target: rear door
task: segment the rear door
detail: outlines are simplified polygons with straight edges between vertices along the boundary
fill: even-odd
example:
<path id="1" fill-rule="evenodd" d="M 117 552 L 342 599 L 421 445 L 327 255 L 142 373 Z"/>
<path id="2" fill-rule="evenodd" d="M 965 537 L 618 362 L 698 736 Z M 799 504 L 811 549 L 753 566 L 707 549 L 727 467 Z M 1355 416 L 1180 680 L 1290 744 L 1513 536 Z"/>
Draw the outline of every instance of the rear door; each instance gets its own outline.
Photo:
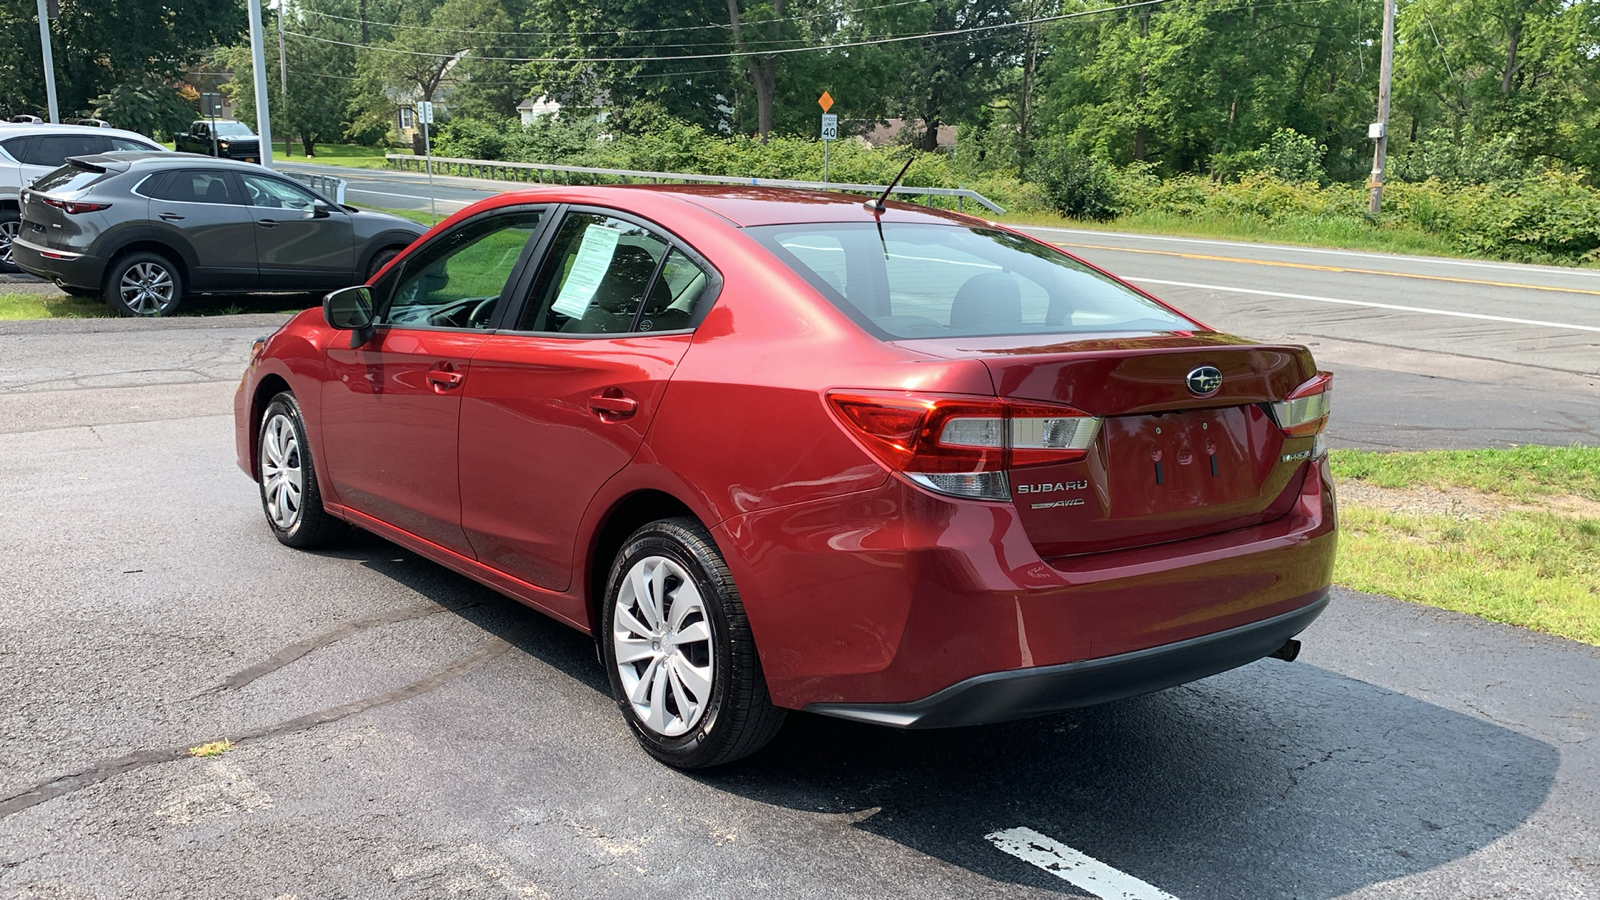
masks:
<path id="1" fill-rule="evenodd" d="M 458 475 L 458 432 L 463 394 L 476 378 L 472 358 L 498 324 L 546 211 L 539 206 L 490 212 L 463 223 L 418 249 L 379 290 L 376 332 L 368 342 L 354 349 L 336 342 L 327 349 L 327 372 L 323 384 L 321 425 L 330 481 L 343 504 L 469 558 L 474 553 L 461 528 L 461 493 Z"/>
<path id="2" fill-rule="evenodd" d="M 256 227 L 255 239 L 262 289 L 319 290 L 339 287 L 357 282 L 353 223 L 347 211 L 322 202 L 308 190 L 285 179 L 254 173 L 236 173 Z"/>
<path id="3" fill-rule="evenodd" d="M 566 211 L 514 323 L 485 341 L 472 360 L 473 374 L 466 387 L 461 424 L 461 492 L 464 526 L 480 560 L 520 579 L 555 592 L 571 585 L 579 521 L 600 487 L 627 464 L 639 448 L 671 376 L 692 338 L 691 330 L 721 286 L 715 269 L 681 242 L 655 226 L 611 210 L 582 208 Z"/>
<path id="4" fill-rule="evenodd" d="M 190 287 L 201 290 L 251 290 L 258 286 L 256 226 L 228 171 L 197 168 L 172 170 L 154 174 L 135 190 L 150 198 L 149 220 L 167 245 L 190 248 L 193 255 Z"/>

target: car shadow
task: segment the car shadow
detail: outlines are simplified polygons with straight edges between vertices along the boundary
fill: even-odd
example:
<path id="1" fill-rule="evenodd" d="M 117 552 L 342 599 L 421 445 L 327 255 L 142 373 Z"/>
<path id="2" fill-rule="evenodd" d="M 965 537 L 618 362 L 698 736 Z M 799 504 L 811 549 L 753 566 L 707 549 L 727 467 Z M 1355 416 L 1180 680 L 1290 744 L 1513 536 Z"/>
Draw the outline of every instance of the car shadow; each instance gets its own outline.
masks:
<path id="1" fill-rule="evenodd" d="M 1025 826 L 1182 898 L 1330 898 L 1456 861 L 1506 836 L 1540 807 L 1552 788 L 1560 757 L 1555 747 L 1509 729 L 1311 665 L 1266 660 L 1183 687 L 1065 714 L 977 728 L 907 732 L 794 713 L 772 745 L 746 761 L 685 776 L 722 792 L 799 813 L 849 814 L 856 827 L 988 878 L 1068 894 L 1078 893 L 1066 881 L 998 851 L 984 836 L 999 830 Z M 332 555 L 351 559 L 422 594 L 605 697 L 610 689 L 589 637 L 382 540 L 366 536 Z"/>

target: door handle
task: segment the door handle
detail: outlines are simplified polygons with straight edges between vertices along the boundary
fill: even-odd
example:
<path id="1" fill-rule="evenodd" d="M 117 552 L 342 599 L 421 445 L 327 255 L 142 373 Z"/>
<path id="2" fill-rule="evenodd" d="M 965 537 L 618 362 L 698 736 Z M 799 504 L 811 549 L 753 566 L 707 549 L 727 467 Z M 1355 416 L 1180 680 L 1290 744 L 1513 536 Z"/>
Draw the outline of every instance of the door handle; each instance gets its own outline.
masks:
<path id="1" fill-rule="evenodd" d="M 177 221 L 186 218 L 183 215 L 170 212 L 164 212 L 159 214 L 159 218 L 168 221 Z"/>
<path id="2" fill-rule="evenodd" d="M 590 408 L 604 418 L 609 415 L 618 418 L 625 418 L 631 416 L 637 412 L 638 404 L 637 400 L 626 396 L 618 388 L 609 388 L 591 396 L 589 403 Z"/>
<path id="3" fill-rule="evenodd" d="M 257 223 L 262 227 L 267 228 L 271 228 L 275 227 L 279 224 L 277 220 L 271 219 L 260 219 Z"/>
<path id="4" fill-rule="evenodd" d="M 443 363 L 429 371 L 426 375 L 426 380 L 434 386 L 435 390 L 441 393 L 462 384 L 464 380 L 464 374 L 456 371 L 447 363 Z"/>

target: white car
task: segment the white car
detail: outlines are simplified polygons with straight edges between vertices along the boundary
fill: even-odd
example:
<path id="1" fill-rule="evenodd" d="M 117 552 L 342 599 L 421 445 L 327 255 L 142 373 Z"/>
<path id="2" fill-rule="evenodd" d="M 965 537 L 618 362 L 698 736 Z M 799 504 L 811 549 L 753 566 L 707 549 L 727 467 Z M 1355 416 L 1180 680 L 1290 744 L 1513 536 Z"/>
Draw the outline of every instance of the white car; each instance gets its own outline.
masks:
<path id="1" fill-rule="evenodd" d="M 161 151 L 165 149 L 148 137 L 119 129 L 70 125 L 0 123 L 0 273 L 18 272 L 12 258 L 12 243 L 20 228 L 20 190 L 36 178 L 64 165 L 67 158 L 119 150 L 144 151 Z"/>

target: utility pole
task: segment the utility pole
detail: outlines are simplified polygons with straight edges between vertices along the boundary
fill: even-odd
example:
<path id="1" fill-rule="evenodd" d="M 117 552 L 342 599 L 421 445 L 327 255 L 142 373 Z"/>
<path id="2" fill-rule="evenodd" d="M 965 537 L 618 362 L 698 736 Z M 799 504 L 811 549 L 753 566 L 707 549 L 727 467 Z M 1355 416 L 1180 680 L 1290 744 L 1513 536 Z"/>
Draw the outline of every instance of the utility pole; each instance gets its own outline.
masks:
<path id="1" fill-rule="evenodd" d="M 249 32 L 252 57 L 254 93 L 256 104 L 257 129 L 261 154 L 261 164 L 270 169 L 272 165 L 271 131 L 265 63 L 261 0 L 248 0 Z"/>
<path id="2" fill-rule="evenodd" d="M 284 21 L 284 8 L 287 0 L 277 0 L 278 22 L 278 42 L 280 69 L 280 100 L 285 116 L 287 112 L 287 84 Z M 285 158 L 291 156 L 290 142 L 292 130 L 286 121 L 285 140 Z"/>
<path id="3" fill-rule="evenodd" d="M 1387 148 L 1387 136 L 1393 63 L 1394 28 L 1396 11 L 1396 0 L 1384 0 L 1384 8 L 1379 93 L 1377 119 L 1369 128 L 1369 137 L 1375 140 L 1374 164 L 1369 183 L 1370 193 L 1369 212 L 1374 215 L 1380 214 Z"/>
<path id="4" fill-rule="evenodd" d="M 41 40 L 42 54 L 49 118 L 52 123 L 59 124 L 60 120 L 58 108 L 52 48 L 50 35 L 49 22 L 54 17 L 50 15 L 50 4 L 45 0 L 37 0 L 37 10 Z"/>

